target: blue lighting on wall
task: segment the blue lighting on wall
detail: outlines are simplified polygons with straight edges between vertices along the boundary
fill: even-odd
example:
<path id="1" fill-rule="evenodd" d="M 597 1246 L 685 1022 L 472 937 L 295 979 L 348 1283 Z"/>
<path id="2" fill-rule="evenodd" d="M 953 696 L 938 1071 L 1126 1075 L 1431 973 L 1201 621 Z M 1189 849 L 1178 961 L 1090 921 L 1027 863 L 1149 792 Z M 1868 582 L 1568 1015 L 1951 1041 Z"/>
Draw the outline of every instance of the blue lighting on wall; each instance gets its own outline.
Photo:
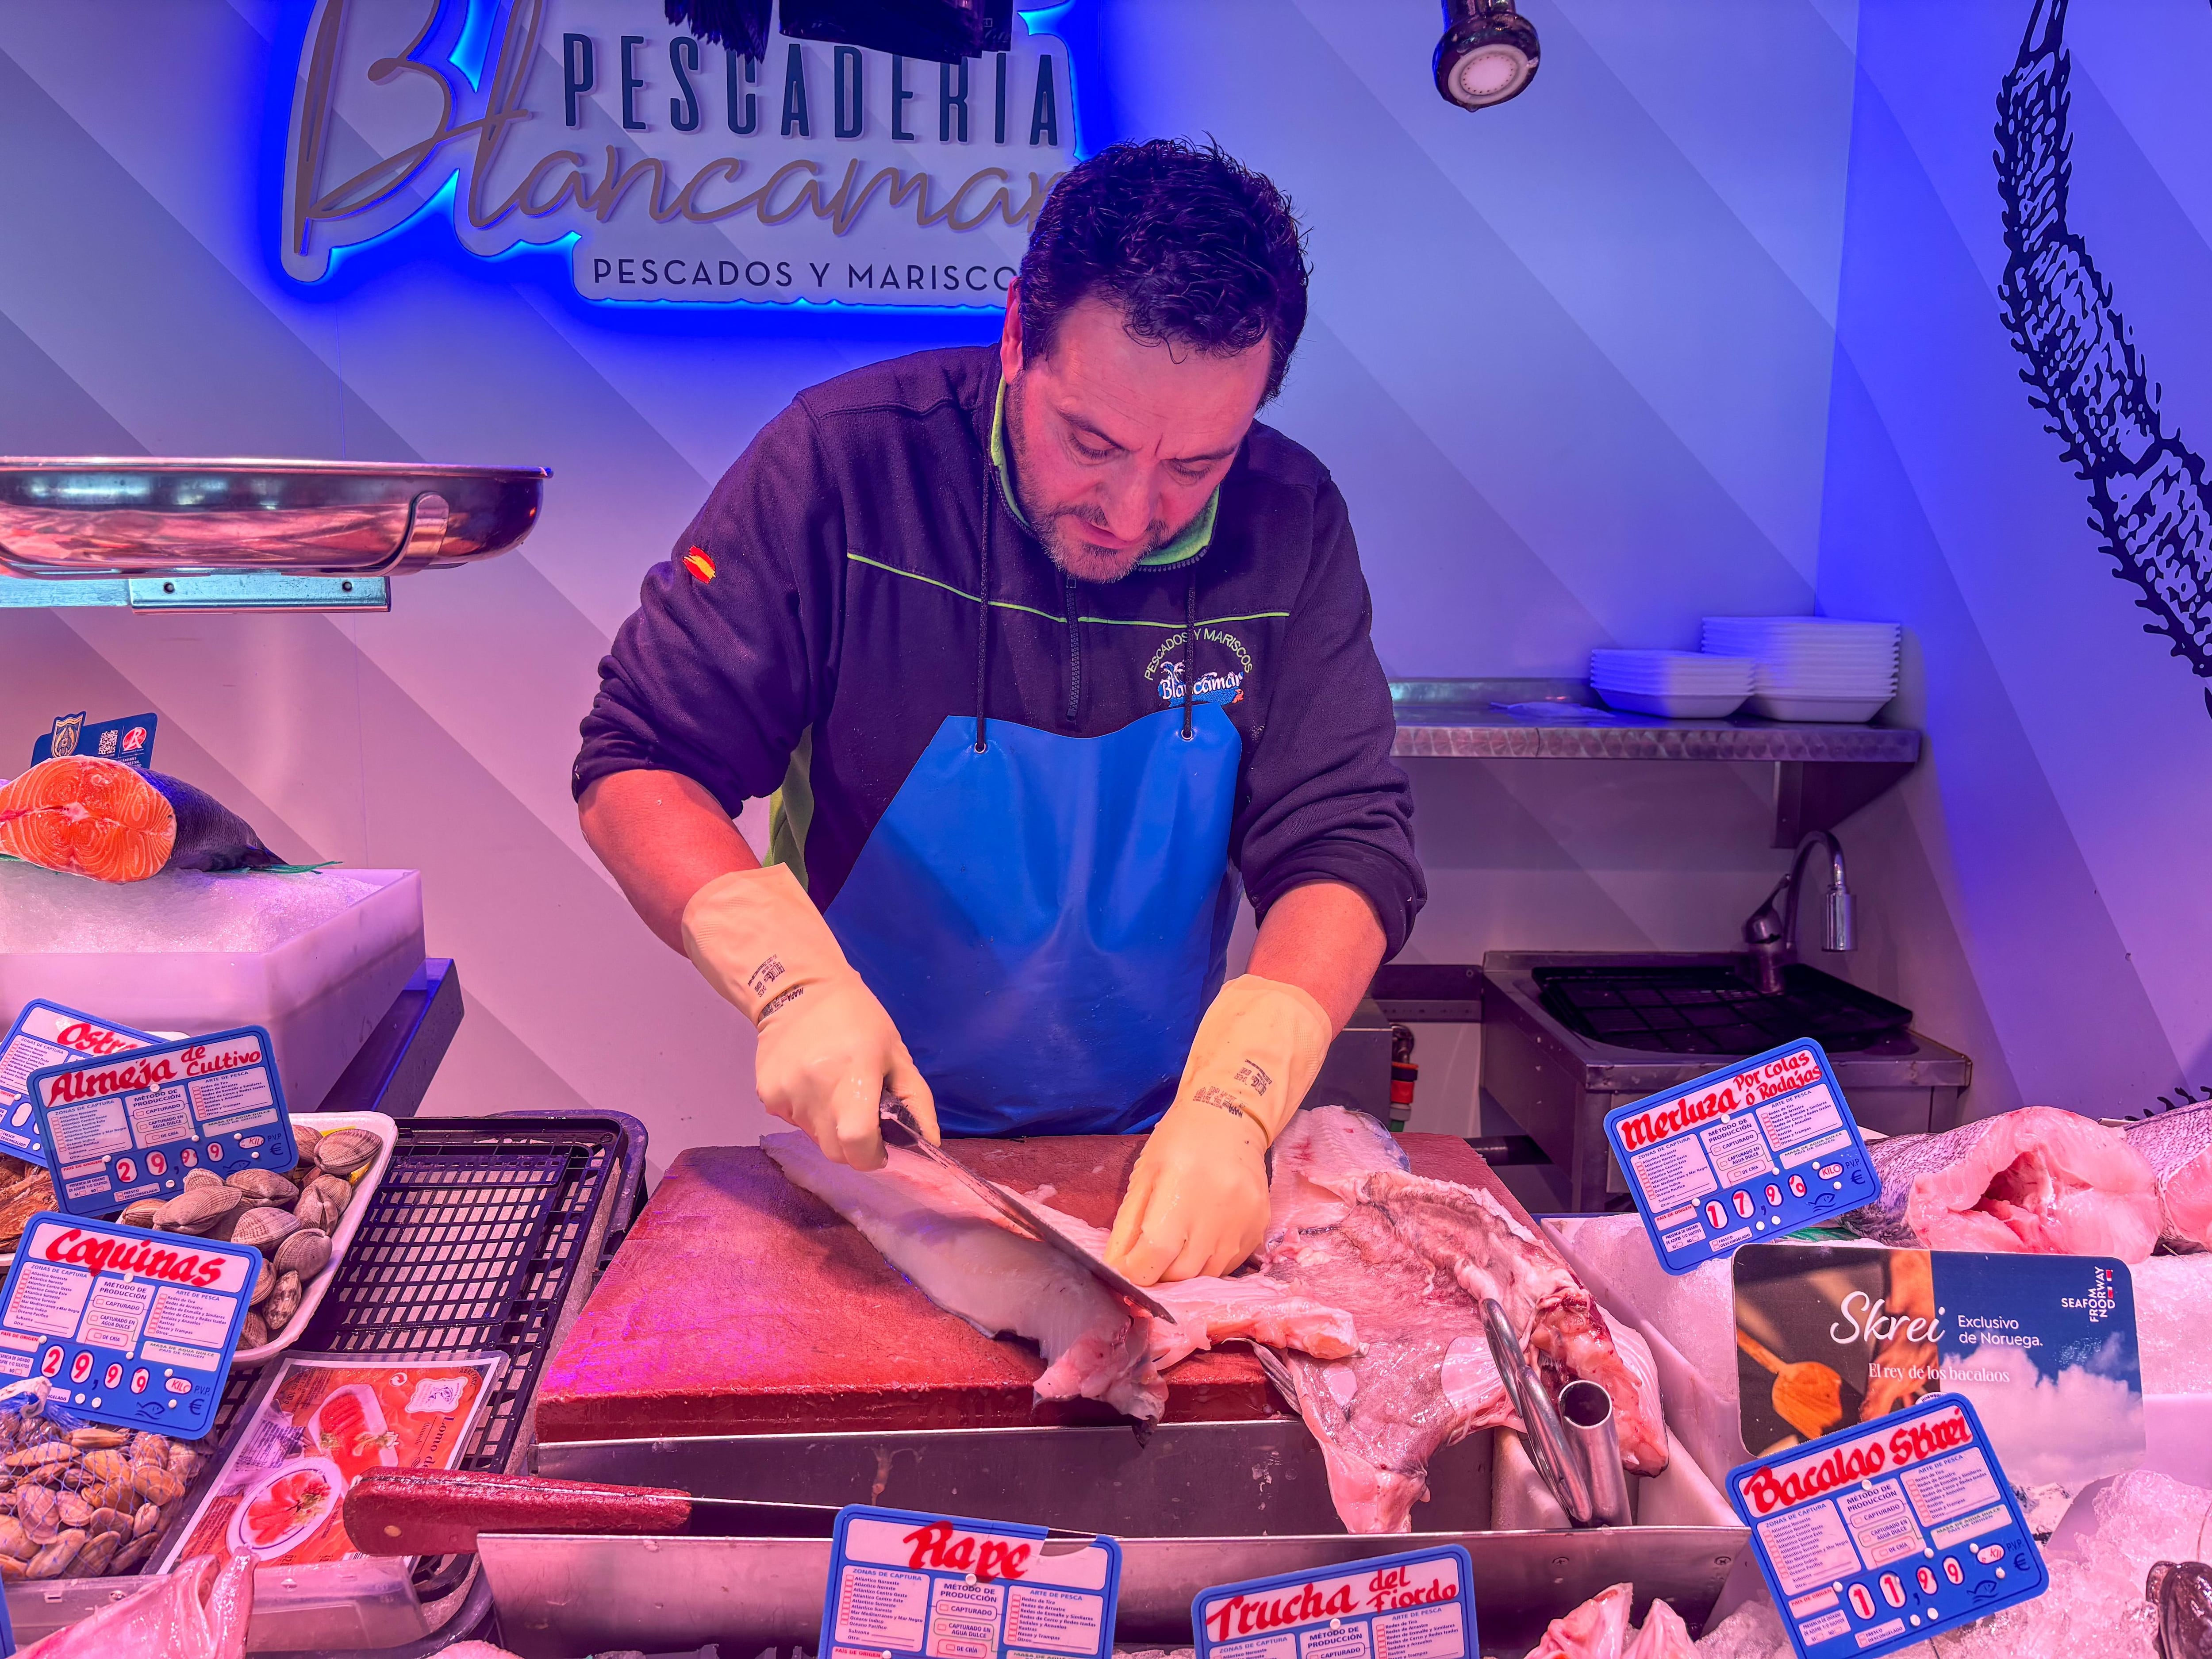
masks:
<path id="1" fill-rule="evenodd" d="M 453 226 L 459 163 L 434 162 L 445 173 L 436 190 L 403 221 L 373 238 L 333 251 L 327 275 L 316 283 L 301 283 L 283 267 L 281 205 L 294 85 L 315 0 L 285 0 L 271 43 L 260 138 L 261 187 L 258 216 L 270 275 L 286 293 L 319 304 L 342 305 L 361 289 L 406 268 L 429 265 L 470 280 L 510 287 L 531 282 L 579 320 L 635 333 L 708 338 L 817 339 L 830 335 L 859 345 L 905 349 L 995 340 L 1002 325 L 999 311 L 946 307 L 856 305 L 834 301 L 690 303 L 676 300 L 592 300 L 576 292 L 570 256 L 580 236 L 573 230 L 545 243 L 520 243 L 495 255 L 476 254 L 462 244 Z M 1093 7 L 1065 0 L 1059 4 L 1021 10 L 1030 32 L 1054 35 L 1065 46 L 1073 114 L 1077 155 L 1093 154 L 1106 101 Z M 496 24 L 503 15 L 499 0 L 443 0 L 417 54 L 449 59 L 480 92 Z"/>

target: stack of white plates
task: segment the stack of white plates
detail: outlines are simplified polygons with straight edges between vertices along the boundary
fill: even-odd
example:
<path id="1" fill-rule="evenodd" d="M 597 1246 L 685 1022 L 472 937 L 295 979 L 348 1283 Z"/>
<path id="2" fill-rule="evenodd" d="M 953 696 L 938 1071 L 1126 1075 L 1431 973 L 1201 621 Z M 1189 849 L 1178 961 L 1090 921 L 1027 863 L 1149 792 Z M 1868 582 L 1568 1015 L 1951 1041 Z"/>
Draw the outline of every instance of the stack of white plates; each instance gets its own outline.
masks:
<path id="1" fill-rule="evenodd" d="M 1733 714 L 1753 692 L 1755 664 L 1748 659 L 1688 652 L 1616 649 L 1594 651 L 1591 659 L 1591 687 L 1612 707 L 1672 718 L 1716 719 Z"/>
<path id="2" fill-rule="evenodd" d="M 1756 664 L 1751 706 L 1757 714 L 1776 720 L 1843 722 L 1868 720 L 1896 694 L 1900 634 L 1899 624 L 1843 621 L 1808 617 L 1708 617 L 1704 620 L 1703 642 L 1705 651 L 1734 658 L 1752 658 Z"/>

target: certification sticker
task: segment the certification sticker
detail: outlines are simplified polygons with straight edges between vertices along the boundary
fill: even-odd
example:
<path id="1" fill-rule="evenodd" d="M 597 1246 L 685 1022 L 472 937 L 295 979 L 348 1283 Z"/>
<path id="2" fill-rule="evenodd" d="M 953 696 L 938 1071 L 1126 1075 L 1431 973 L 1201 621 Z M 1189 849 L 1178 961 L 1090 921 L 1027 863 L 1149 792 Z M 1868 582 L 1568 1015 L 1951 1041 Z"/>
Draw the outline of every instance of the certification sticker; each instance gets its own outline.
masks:
<path id="1" fill-rule="evenodd" d="M 1879 1191 L 1863 1139 L 1821 1047 L 1808 1039 L 1776 1048 L 1607 1114 L 1604 1131 L 1662 1265 L 1671 1274 L 1684 1274 L 1750 1242 L 1772 1240 L 1858 1208 Z"/>
<path id="2" fill-rule="evenodd" d="M 1971 1403 L 1947 1394 L 1848 1431 L 1836 1433 L 1731 1469 L 1727 1482 L 1729 1502 L 1750 1528 L 1756 1558 L 1797 1652 L 1806 1659 L 1874 1659 L 2043 1594 L 2050 1580 L 2041 1556 Z"/>
<path id="3" fill-rule="evenodd" d="M 263 1260 L 255 1249 L 181 1234 L 157 1233 L 52 1212 L 32 1216 L 0 1293 L 0 1376 L 48 1378 L 54 1401 L 94 1421 L 150 1429 L 177 1439 L 198 1439 L 210 1428 Z"/>
<path id="4" fill-rule="evenodd" d="M 161 1039 L 143 1031 L 95 1018 L 48 1001 L 35 1000 L 26 1005 L 13 1027 L 0 1042 L 0 1152 L 30 1162 L 44 1163 L 45 1153 L 27 1084 L 32 1074 L 43 1069 L 81 1065 L 160 1042 Z"/>
<path id="5" fill-rule="evenodd" d="M 109 1215 L 141 1198 L 167 1198 L 180 1189 L 186 1173 L 201 1167 L 223 1176 L 257 1166 L 287 1174 L 296 1164 L 296 1146 L 266 1030 L 250 1027 L 144 1047 L 106 1062 L 44 1069 L 30 1076 L 28 1086 L 58 1202 L 74 1215 Z"/>
<path id="6" fill-rule="evenodd" d="M 1463 1547 L 1455 1545 L 1208 1588 L 1192 1601 L 1196 1659 L 1476 1659 L 1479 1654 L 1470 1555 Z"/>
<path id="7" fill-rule="evenodd" d="M 1042 1528 L 853 1505 L 842 1510 L 837 1518 L 818 1652 L 822 1659 L 1110 1659 L 1121 1568 L 1121 1548 L 1112 1538 L 1054 1535 Z"/>

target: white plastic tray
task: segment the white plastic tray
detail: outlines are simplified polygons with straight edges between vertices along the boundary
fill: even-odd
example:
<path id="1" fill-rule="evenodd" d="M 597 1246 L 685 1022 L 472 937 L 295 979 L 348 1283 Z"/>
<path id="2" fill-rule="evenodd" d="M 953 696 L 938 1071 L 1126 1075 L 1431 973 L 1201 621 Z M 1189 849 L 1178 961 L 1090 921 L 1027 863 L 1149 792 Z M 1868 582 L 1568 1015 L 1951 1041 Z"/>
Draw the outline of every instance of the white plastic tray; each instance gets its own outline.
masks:
<path id="1" fill-rule="evenodd" d="M 295 1114 L 292 1121 L 326 1133 L 346 1128 L 367 1128 L 380 1139 L 380 1149 L 357 1184 L 332 1237 L 331 1259 L 304 1288 L 301 1305 L 281 1333 L 267 1343 L 254 1348 L 240 1347 L 233 1359 L 234 1370 L 257 1366 L 295 1345 L 305 1331 L 339 1267 L 389 1163 L 398 1137 L 395 1120 L 377 1113 Z"/>

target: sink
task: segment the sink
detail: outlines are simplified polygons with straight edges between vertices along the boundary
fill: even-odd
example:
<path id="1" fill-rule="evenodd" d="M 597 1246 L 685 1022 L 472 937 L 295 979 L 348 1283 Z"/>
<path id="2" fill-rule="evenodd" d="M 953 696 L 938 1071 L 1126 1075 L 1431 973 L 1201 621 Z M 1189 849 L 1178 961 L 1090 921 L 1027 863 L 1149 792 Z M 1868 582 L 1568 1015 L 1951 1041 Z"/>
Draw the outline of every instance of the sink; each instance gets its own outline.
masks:
<path id="1" fill-rule="evenodd" d="M 1912 1018 L 1912 1012 L 1808 965 L 1787 964 L 1781 995 L 1763 994 L 1757 988 L 1748 955 L 1727 962 L 1660 963 L 1638 961 L 1535 968 L 1530 972 L 1544 1006 L 1571 1032 L 1607 1045 L 1674 1054 L 1733 1057 L 1754 1054 L 1799 1038 L 1812 1037 L 1831 1053 L 1863 1051 L 1899 1040 Z"/>
<path id="2" fill-rule="evenodd" d="M 1639 953 L 1490 952 L 1482 961 L 1480 1091 L 1485 1135 L 1517 1131 L 1532 1138 L 1557 1172 L 1542 1176 L 1565 1209 L 1597 1212 L 1626 1190 L 1601 1133 L 1606 1111 L 1687 1082 L 1735 1059 L 1809 1036 L 1822 1043 L 1856 1119 L 1863 1127 L 1893 1134 L 1954 1127 L 1972 1072 L 1970 1059 L 1911 1028 L 1911 1012 L 1813 968 L 1791 964 L 1781 998 L 1760 997 L 1750 976 L 1749 957 L 1741 952 Z"/>

